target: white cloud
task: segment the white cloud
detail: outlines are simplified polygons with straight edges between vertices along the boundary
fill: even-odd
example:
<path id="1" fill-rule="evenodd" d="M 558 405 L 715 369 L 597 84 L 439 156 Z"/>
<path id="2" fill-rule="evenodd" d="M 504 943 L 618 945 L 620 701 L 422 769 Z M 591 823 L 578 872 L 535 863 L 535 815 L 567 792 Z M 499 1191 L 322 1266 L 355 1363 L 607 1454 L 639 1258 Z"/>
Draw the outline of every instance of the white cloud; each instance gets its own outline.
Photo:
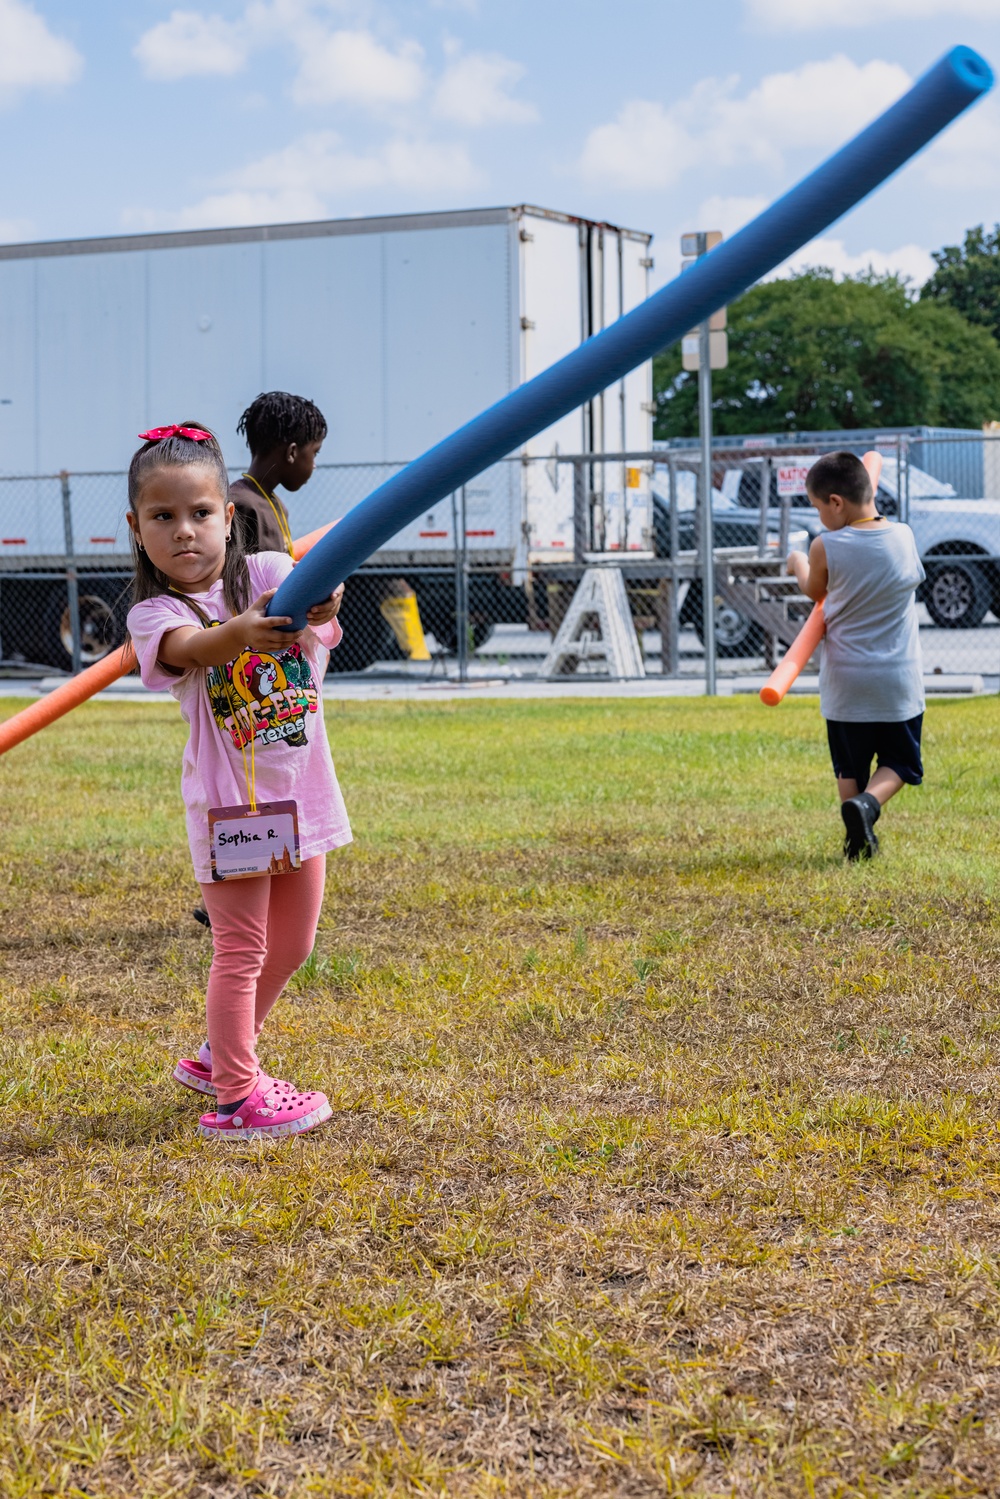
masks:
<path id="1" fill-rule="evenodd" d="M 299 104 L 351 103 L 376 107 L 411 104 L 420 96 L 425 86 L 422 48 L 413 41 L 404 42 L 394 51 L 381 44 L 370 32 L 362 30 L 339 30 L 325 34 L 318 29 L 312 37 L 302 36 L 300 70 L 292 88 L 293 99 Z"/>
<path id="2" fill-rule="evenodd" d="M 46 22 L 26 0 L 0 0 L 0 104 L 7 105 L 15 102 L 25 92 L 35 88 L 59 88 L 74 82 L 82 72 L 83 58 L 70 41 L 53 33 Z"/>
<path id="3" fill-rule="evenodd" d="M 748 158 L 781 168 L 788 148 L 828 149 L 838 146 L 896 100 L 912 82 L 901 66 L 876 59 L 861 66 L 841 53 L 824 61 L 807 62 L 793 71 L 768 75 L 742 100 L 728 95 L 717 99 L 706 142 L 711 160 L 724 164 Z"/>
<path id="4" fill-rule="evenodd" d="M 359 21 L 346 22 L 352 0 L 249 0 L 235 21 L 196 10 L 179 9 L 142 35 L 133 51 L 147 76 L 168 81 L 196 75 L 233 75 L 244 69 L 252 53 L 292 50 L 297 64 L 290 90 L 293 101 L 301 106 L 349 105 L 380 113 L 411 107 L 423 98 L 431 82 L 423 48 L 412 37 L 387 39 Z M 524 123 L 538 118 L 536 107 L 511 93 L 525 71 L 520 63 L 496 53 L 462 53 L 459 44 L 448 39 L 445 44 L 448 62 L 435 87 L 432 110 L 435 117 L 465 126 Z M 332 15 L 340 13 L 341 25 L 333 24 Z"/>
<path id="5" fill-rule="evenodd" d="M 1000 188 L 1000 100 L 992 95 L 975 106 L 931 145 L 922 163 L 928 180 L 935 188 L 949 190 L 972 190 L 979 198 L 985 190 Z M 983 218 L 992 212 L 988 207 L 978 210 Z"/>
<path id="6" fill-rule="evenodd" d="M 907 23 L 922 19 L 966 17 L 981 20 L 1000 20 L 1000 0 L 747 0 L 750 17 L 767 27 L 779 30 L 802 30 L 826 27 L 860 26 L 896 20 Z"/>
<path id="7" fill-rule="evenodd" d="M 290 91 L 295 102 L 304 105 L 343 103 L 378 108 L 411 104 L 423 93 L 426 84 L 422 50 L 416 42 L 405 40 L 390 48 L 368 30 L 358 26 L 329 29 L 329 8 L 315 0 L 250 0 L 240 17 L 234 21 L 192 10 L 178 10 L 143 34 L 133 51 L 148 76 L 169 81 L 193 75 L 233 75 L 244 68 L 252 52 L 288 47 L 297 55 L 298 69 Z"/>
<path id="8" fill-rule="evenodd" d="M 621 188 L 664 188 L 677 180 L 698 158 L 697 146 L 683 125 L 664 106 L 654 101 L 634 100 L 625 104 L 614 121 L 595 127 L 587 137 L 579 163 L 580 173 L 589 181 L 610 183 Z"/>
<path id="9" fill-rule="evenodd" d="M 377 149 L 367 153 L 353 152 L 334 131 L 308 133 L 291 144 L 250 163 L 217 182 L 216 189 L 196 203 L 174 213 L 130 209 L 125 216 L 125 226 L 132 229 L 195 228 L 319 218 L 344 210 L 344 198 L 367 190 L 389 187 L 401 192 L 450 191 L 468 188 L 479 179 L 463 147 L 396 135 Z"/>
<path id="10" fill-rule="evenodd" d="M 768 276 L 767 280 L 785 276 L 810 268 L 826 267 L 832 269 L 837 279 L 871 270 L 880 275 L 891 273 L 907 278 L 919 289 L 936 268 L 929 250 L 914 243 L 903 245 L 892 251 L 868 250 L 855 254 L 848 252 L 842 239 L 821 237 L 811 242 Z"/>
<path id="11" fill-rule="evenodd" d="M 896 274 L 909 279 L 916 288 L 924 283 L 935 268 L 930 252 L 920 244 L 908 243 L 887 251 L 874 248 L 851 254 L 842 238 L 823 237 L 813 240 L 762 279 L 770 280 L 813 268 L 830 268 L 838 279 L 872 270 L 877 274 Z M 657 265 L 665 281 L 678 274 L 680 265 L 679 240 L 682 231 L 719 230 L 728 240 L 767 207 L 770 200 L 762 196 L 716 196 L 704 200 L 688 220 L 679 226 L 673 226 L 657 239 Z"/>
<path id="12" fill-rule="evenodd" d="M 465 126 L 480 126 L 495 123 L 526 123 L 538 119 L 538 112 L 533 104 L 513 98 L 508 91 L 519 81 L 525 71 L 522 65 L 501 55 L 476 53 L 459 55 L 452 48 L 454 59 L 447 68 L 436 90 L 433 108 L 437 116 Z"/>
<path id="13" fill-rule="evenodd" d="M 167 20 L 154 26 L 142 36 L 133 51 L 147 77 L 172 81 L 188 76 L 207 75 L 231 75 L 240 71 L 246 62 L 249 50 L 249 38 L 246 28 L 238 23 L 231 23 L 216 15 L 206 16 L 194 11 L 174 10 Z"/>
<path id="14" fill-rule="evenodd" d="M 768 75 L 742 97 L 737 94 L 738 78 L 702 80 L 685 98 L 668 107 L 654 101 L 634 100 L 625 104 L 615 121 L 596 127 L 588 136 L 578 165 L 584 178 L 630 188 L 663 188 L 693 167 L 726 167 L 752 161 L 780 171 L 789 148 L 831 149 L 897 99 L 911 81 L 899 65 L 875 60 L 861 66 L 840 54 L 825 61 L 810 62 L 793 71 Z"/>

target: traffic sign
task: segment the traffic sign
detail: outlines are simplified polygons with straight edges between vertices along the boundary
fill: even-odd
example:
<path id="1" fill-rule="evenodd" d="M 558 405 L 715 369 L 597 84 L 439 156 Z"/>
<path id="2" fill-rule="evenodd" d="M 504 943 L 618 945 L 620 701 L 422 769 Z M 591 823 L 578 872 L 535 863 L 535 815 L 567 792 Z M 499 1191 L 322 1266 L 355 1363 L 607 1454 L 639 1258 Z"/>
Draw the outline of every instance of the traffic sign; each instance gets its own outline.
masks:
<path id="1" fill-rule="evenodd" d="M 701 231 L 703 232 L 684 233 L 681 237 L 681 255 L 686 256 L 697 256 L 710 250 L 722 240 L 723 236 L 721 231 Z"/>
<path id="2" fill-rule="evenodd" d="M 728 334 L 724 331 L 710 331 L 710 368 L 714 370 L 727 368 L 728 363 Z M 682 340 L 682 366 L 685 371 L 698 371 L 700 367 L 699 349 L 700 334 L 696 331 L 685 336 Z"/>
<path id="3" fill-rule="evenodd" d="M 806 495 L 807 491 L 806 486 L 806 477 L 811 465 L 801 463 L 781 464 L 776 465 L 778 497 Z"/>

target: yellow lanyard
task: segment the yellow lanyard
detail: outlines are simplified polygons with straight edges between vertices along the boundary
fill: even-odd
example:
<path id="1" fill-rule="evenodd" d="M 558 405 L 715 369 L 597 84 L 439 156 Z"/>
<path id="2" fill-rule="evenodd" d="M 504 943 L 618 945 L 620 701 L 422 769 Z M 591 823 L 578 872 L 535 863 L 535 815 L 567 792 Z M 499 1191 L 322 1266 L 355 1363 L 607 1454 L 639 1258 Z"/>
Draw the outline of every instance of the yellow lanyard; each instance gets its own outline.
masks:
<path id="1" fill-rule="evenodd" d="M 246 709 L 248 734 L 250 747 L 250 762 L 248 771 L 247 764 L 246 745 L 241 741 L 240 747 L 243 761 L 249 808 L 256 813 L 255 776 L 255 726 L 251 709 L 247 704 Z M 237 729 L 243 731 L 236 705 L 233 698 L 229 682 L 225 675 L 225 666 L 219 669 L 223 672 L 223 682 L 226 695 Z"/>
<path id="2" fill-rule="evenodd" d="M 273 512 L 286 549 L 289 555 L 293 555 L 293 540 L 288 522 L 271 494 L 267 492 L 251 474 L 247 472 L 241 476 L 253 484 L 258 491 L 270 506 Z"/>
<path id="3" fill-rule="evenodd" d="M 878 516 L 864 518 L 847 523 L 850 528 L 881 523 L 885 520 L 885 516 L 877 515 Z"/>
<path id="4" fill-rule="evenodd" d="M 255 813 L 257 809 L 255 789 L 255 726 L 251 709 L 246 705 L 247 727 L 246 731 L 250 749 L 249 768 L 247 759 L 246 746 L 242 739 L 243 729 L 239 713 L 224 666 L 221 667 L 223 687 L 232 715 L 234 723 L 241 736 L 240 748 L 243 761 L 249 808 Z M 200 619 L 203 628 L 211 628 L 218 625 L 220 621 L 209 621 L 203 610 L 187 595 L 171 586 L 169 591 L 184 600 Z"/>

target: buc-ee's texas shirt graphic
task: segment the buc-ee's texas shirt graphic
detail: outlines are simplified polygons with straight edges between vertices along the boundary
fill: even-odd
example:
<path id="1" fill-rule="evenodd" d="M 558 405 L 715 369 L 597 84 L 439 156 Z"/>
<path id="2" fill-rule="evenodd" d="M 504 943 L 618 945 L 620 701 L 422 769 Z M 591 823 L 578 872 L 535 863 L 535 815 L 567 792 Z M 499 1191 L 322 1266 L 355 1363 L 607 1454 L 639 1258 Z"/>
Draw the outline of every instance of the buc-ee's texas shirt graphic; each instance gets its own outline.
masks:
<path id="1" fill-rule="evenodd" d="M 283 741 L 292 746 L 306 746 L 307 740 L 306 727 L 308 716 L 318 711 L 319 699 L 310 663 L 297 642 L 276 654 L 245 650 L 232 662 L 208 669 L 206 685 L 212 710 L 220 730 L 229 736 L 238 749 L 248 746 L 252 737 L 256 748 Z"/>

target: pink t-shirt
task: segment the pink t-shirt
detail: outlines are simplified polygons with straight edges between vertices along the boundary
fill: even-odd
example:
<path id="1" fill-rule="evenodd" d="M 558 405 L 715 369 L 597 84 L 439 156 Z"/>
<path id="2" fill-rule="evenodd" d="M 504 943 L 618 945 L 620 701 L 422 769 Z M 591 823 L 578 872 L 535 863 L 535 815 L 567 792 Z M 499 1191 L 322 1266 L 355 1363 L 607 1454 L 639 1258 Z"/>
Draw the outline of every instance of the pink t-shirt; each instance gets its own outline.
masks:
<path id="1" fill-rule="evenodd" d="M 191 730 L 183 759 L 181 787 L 196 878 L 203 883 L 212 879 L 208 821 L 209 808 L 247 803 L 248 795 L 241 742 L 247 740 L 253 713 L 256 801 L 294 800 L 297 804 L 301 859 L 305 860 L 351 842 L 352 835 L 330 752 L 323 716 L 322 685 L 331 650 L 343 636 L 338 620 L 305 634 L 301 642 L 273 655 L 246 650 L 224 667 L 191 669 L 179 677 L 157 661 L 162 636 L 174 628 L 199 624 L 198 616 L 177 594 L 164 594 L 137 604 L 128 613 L 128 624 L 146 688 L 171 692 Z M 279 585 L 294 565 L 289 555 L 265 552 L 247 557 L 251 599 Z M 191 596 L 209 620 L 222 622 L 230 618 L 220 580 L 205 592 Z M 250 745 L 246 742 L 246 763 L 250 765 Z"/>

